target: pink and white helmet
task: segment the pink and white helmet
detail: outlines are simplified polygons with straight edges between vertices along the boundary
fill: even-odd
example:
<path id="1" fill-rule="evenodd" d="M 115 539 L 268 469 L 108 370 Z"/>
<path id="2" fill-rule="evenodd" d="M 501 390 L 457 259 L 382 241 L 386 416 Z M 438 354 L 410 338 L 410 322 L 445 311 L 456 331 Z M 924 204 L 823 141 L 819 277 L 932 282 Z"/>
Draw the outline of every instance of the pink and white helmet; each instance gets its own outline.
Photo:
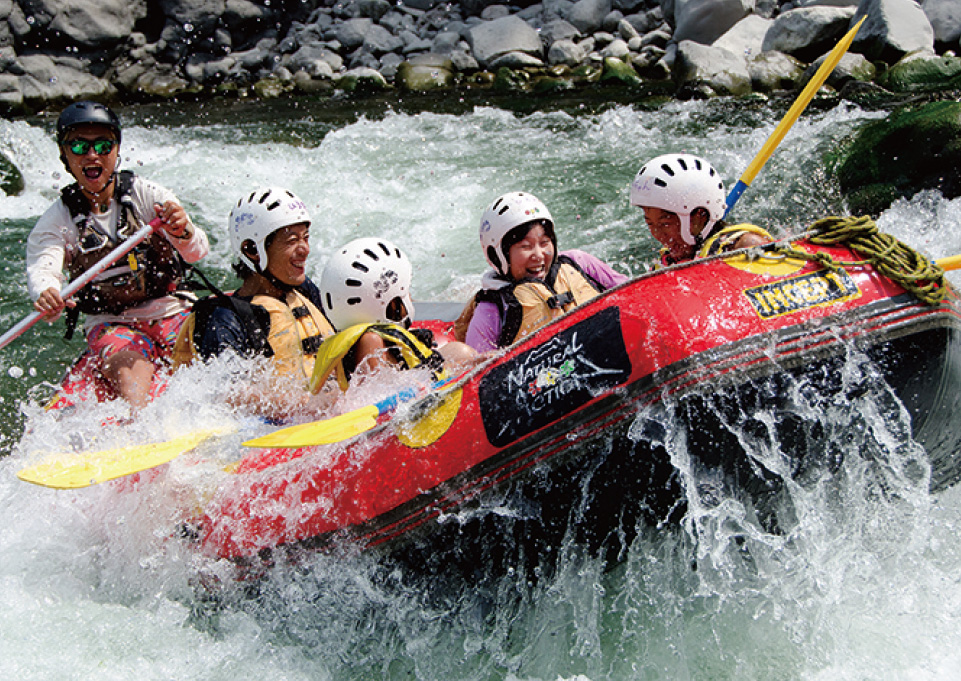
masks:
<path id="1" fill-rule="evenodd" d="M 511 192 L 498 197 L 484 212 L 481 219 L 479 233 L 481 245 L 488 263 L 500 274 L 508 274 L 508 254 L 502 246 L 504 236 L 514 228 L 533 221 L 542 220 L 549 222 L 553 231 L 554 222 L 550 213 L 544 204 L 533 195 L 521 192 Z"/>

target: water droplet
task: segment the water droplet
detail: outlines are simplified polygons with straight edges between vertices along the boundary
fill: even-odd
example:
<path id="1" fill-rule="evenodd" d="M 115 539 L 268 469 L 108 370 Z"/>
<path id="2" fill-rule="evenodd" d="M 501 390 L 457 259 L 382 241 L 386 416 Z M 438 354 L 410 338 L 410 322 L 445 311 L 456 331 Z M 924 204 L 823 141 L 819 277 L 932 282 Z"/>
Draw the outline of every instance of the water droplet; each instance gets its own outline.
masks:
<path id="1" fill-rule="evenodd" d="M 15 366 L 11 366 L 8 370 L 8 375 L 13 378 L 18 379 L 22 377 L 24 373 L 22 368 Z"/>
<path id="2" fill-rule="evenodd" d="M 193 24 L 189 23 L 185 23 L 183 27 L 185 31 L 185 32 L 189 33 L 193 31 L 195 29 L 194 28 Z"/>

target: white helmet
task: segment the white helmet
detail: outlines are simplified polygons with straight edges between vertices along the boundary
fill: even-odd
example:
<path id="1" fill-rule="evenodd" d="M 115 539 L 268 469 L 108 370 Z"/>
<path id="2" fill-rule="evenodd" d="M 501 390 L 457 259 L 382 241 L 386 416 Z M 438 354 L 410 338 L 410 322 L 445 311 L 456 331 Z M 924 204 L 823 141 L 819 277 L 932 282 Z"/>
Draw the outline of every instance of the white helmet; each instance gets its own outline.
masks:
<path id="1" fill-rule="evenodd" d="M 305 222 L 310 225 L 310 218 L 305 203 L 290 191 L 279 187 L 262 187 L 243 197 L 231 211 L 228 220 L 228 227 L 231 250 L 238 259 L 256 272 L 261 272 L 267 263 L 265 241 L 270 234 L 284 227 Z M 248 239 L 254 243 L 260 260 L 260 266 L 244 254 L 242 246 Z"/>
<path id="2" fill-rule="evenodd" d="M 391 242 L 378 238 L 361 238 L 348 243 L 331 256 L 321 276 L 320 287 L 324 314 L 338 331 L 354 325 L 368 323 L 404 323 L 413 318 L 414 308 L 410 296 L 412 268 L 407 256 Z M 406 309 L 406 319 L 388 318 L 388 308 L 395 299 L 400 299 Z"/>
<path id="3" fill-rule="evenodd" d="M 642 167 L 631 184 L 630 195 L 631 204 L 635 206 L 660 208 L 677 214 L 681 222 L 681 236 L 685 243 L 693 246 L 697 241 L 691 233 L 690 214 L 699 207 L 706 209 L 711 216 L 702 234 L 707 234 L 715 223 L 723 217 L 727 207 L 725 190 L 719 175 L 707 161 L 699 157 L 687 154 L 666 154 L 653 159 Z"/>
<path id="4" fill-rule="evenodd" d="M 549 222 L 553 233 L 554 221 L 546 206 L 534 196 L 523 192 L 515 192 L 505 194 L 496 199 L 485 211 L 481 219 L 479 232 L 481 245 L 488 263 L 500 274 L 508 274 L 508 253 L 502 249 L 503 237 L 514 228 L 533 221 L 542 220 Z"/>

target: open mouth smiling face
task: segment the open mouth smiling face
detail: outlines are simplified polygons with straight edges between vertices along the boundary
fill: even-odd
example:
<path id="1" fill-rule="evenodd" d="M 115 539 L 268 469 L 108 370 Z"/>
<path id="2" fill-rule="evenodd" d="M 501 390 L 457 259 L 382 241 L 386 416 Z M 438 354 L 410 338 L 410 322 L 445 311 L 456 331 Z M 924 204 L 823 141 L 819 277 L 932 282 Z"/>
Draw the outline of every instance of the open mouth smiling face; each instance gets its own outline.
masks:
<path id="1" fill-rule="evenodd" d="M 110 182 L 117 164 L 119 149 L 114 133 L 109 127 L 92 124 L 78 126 L 70 130 L 62 144 L 70 172 L 84 190 L 90 194 L 98 194 L 104 190 Z"/>

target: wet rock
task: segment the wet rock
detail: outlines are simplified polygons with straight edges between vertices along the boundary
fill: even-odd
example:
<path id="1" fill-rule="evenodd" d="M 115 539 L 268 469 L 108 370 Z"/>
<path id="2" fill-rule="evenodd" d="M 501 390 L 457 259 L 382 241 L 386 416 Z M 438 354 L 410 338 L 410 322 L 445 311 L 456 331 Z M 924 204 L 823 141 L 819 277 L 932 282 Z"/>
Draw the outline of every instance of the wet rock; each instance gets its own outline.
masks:
<path id="1" fill-rule="evenodd" d="M 552 65 L 565 65 L 573 67 L 582 63 L 587 58 L 587 52 L 581 47 L 569 39 L 564 39 L 553 42 L 548 52 L 548 63 Z"/>
<path id="2" fill-rule="evenodd" d="M 91 74 L 90 65 L 82 60 L 70 57 L 52 57 L 40 54 L 20 56 L 19 62 L 25 74 L 20 77 L 20 88 L 25 103 L 70 100 L 113 96 L 117 89 L 106 80 Z"/>
<path id="3" fill-rule="evenodd" d="M 771 92 L 777 90 L 795 89 L 802 78 L 804 73 L 804 63 L 782 52 L 766 51 L 747 60 L 748 72 L 751 78 L 752 88 L 759 92 Z"/>
<path id="4" fill-rule="evenodd" d="M 741 53 L 748 57 L 759 55 L 763 52 L 763 43 L 765 35 L 773 24 L 773 20 L 754 15 L 749 15 L 741 20 L 711 44 L 715 47 L 722 48 L 734 53 Z"/>
<path id="5" fill-rule="evenodd" d="M 423 55 L 404 62 L 399 66 L 397 72 L 396 85 L 400 88 L 408 91 L 421 92 L 450 88 L 454 83 L 453 64 L 450 60 L 440 55 Z"/>
<path id="6" fill-rule="evenodd" d="M 889 64 L 895 63 L 908 53 L 923 50 L 934 51 L 934 31 L 923 10 L 914 0 L 863 0 L 851 22 L 856 22 L 863 16 L 867 17 L 854 40 L 851 50 L 865 55 L 870 60 L 881 60 Z"/>
<path id="7" fill-rule="evenodd" d="M 956 0 L 923 0 L 922 9 L 934 29 L 936 43 L 942 44 L 948 49 L 957 49 L 961 40 L 961 8 Z"/>
<path id="8" fill-rule="evenodd" d="M 611 0 L 578 0 L 569 10 L 566 17 L 569 22 L 584 34 L 589 34 L 601 30 L 605 18 L 612 10 Z"/>
<path id="9" fill-rule="evenodd" d="M 537 32 L 521 19 L 514 15 L 491 21 L 483 22 L 471 28 L 468 32 L 468 42 L 473 52 L 474 57 L 482 67 L 488 68 L 496 58 L 509 53 L 520 52 L 539 58 L 543 55 L 543 47 Z"/>
<path id="10" fill-rule="evenodd" d="M 830 51 L 847 31 L 855 10 L 849 7 L 814 6 L 790 10 L 777 17 L 764 38 L 762 47 L 764 51 L 775 50 L 794 56 L 805 62 L 811 62 L 823 53 Z"/>
<path id="11" fill-rule="evenodd" d="M 898 197 L 908 197 L 924 189 L 938 189 L 946 198 L 961 196 L 961 164 L 956 163 L 961 154 L 961 102 L 939 101 L 915 107 L 897 109 L 884 119 L 868 123 L 860 129 L 853 140 L 836 156 L 829 159 L 853 213 L 876 215 Z"/>
<path id="12" fill-rule="evenodd" d="M 372 68 L 365 67 L 351 68 L 335 81 L 338 87 L 348 92 L 355 92 L 380 91 L 388 89 L 390 87 L 383 75 L 378 71 Z"/>
<path id="13" fill-rule="evenodd" d="M 919 53 L 915 55 L 909 55 L 893 66 L 878 79 L 878 84 L 892 92 L 921 92 L 943 90 L 961 89 L 961 57 L 938 57 L 930 53 Z"/>
<path id="14" fill-rule="evenodd" d="M 674 40 L 678 43 L 689 40 L 707 45 L 711 44 L 750 13 L 754 7 L 754 0 L 676 0 L 674 11 L 676 26 L 673 34 Z"/>
<path id="15" fill-rule="evenodd" d="M 624 60 L 612 57 L 606 57 L 603 62 L 603 71 L 601 77 L 601 82 L 606 82 L 615 81 L 627 85 L 635 86 L 641 85 L 643 81 L 631 64 L 624 61 Z"/>
<path id="16" fill-rule="evenodd" d="M 677 85 L 685 91 L 693 93 L 743 95 L 751 91 L 751 78 L 745 58 L 721 48 L 710 47 L 693 41 L 684 41 L 678 44 L 672 74 Z"/>

